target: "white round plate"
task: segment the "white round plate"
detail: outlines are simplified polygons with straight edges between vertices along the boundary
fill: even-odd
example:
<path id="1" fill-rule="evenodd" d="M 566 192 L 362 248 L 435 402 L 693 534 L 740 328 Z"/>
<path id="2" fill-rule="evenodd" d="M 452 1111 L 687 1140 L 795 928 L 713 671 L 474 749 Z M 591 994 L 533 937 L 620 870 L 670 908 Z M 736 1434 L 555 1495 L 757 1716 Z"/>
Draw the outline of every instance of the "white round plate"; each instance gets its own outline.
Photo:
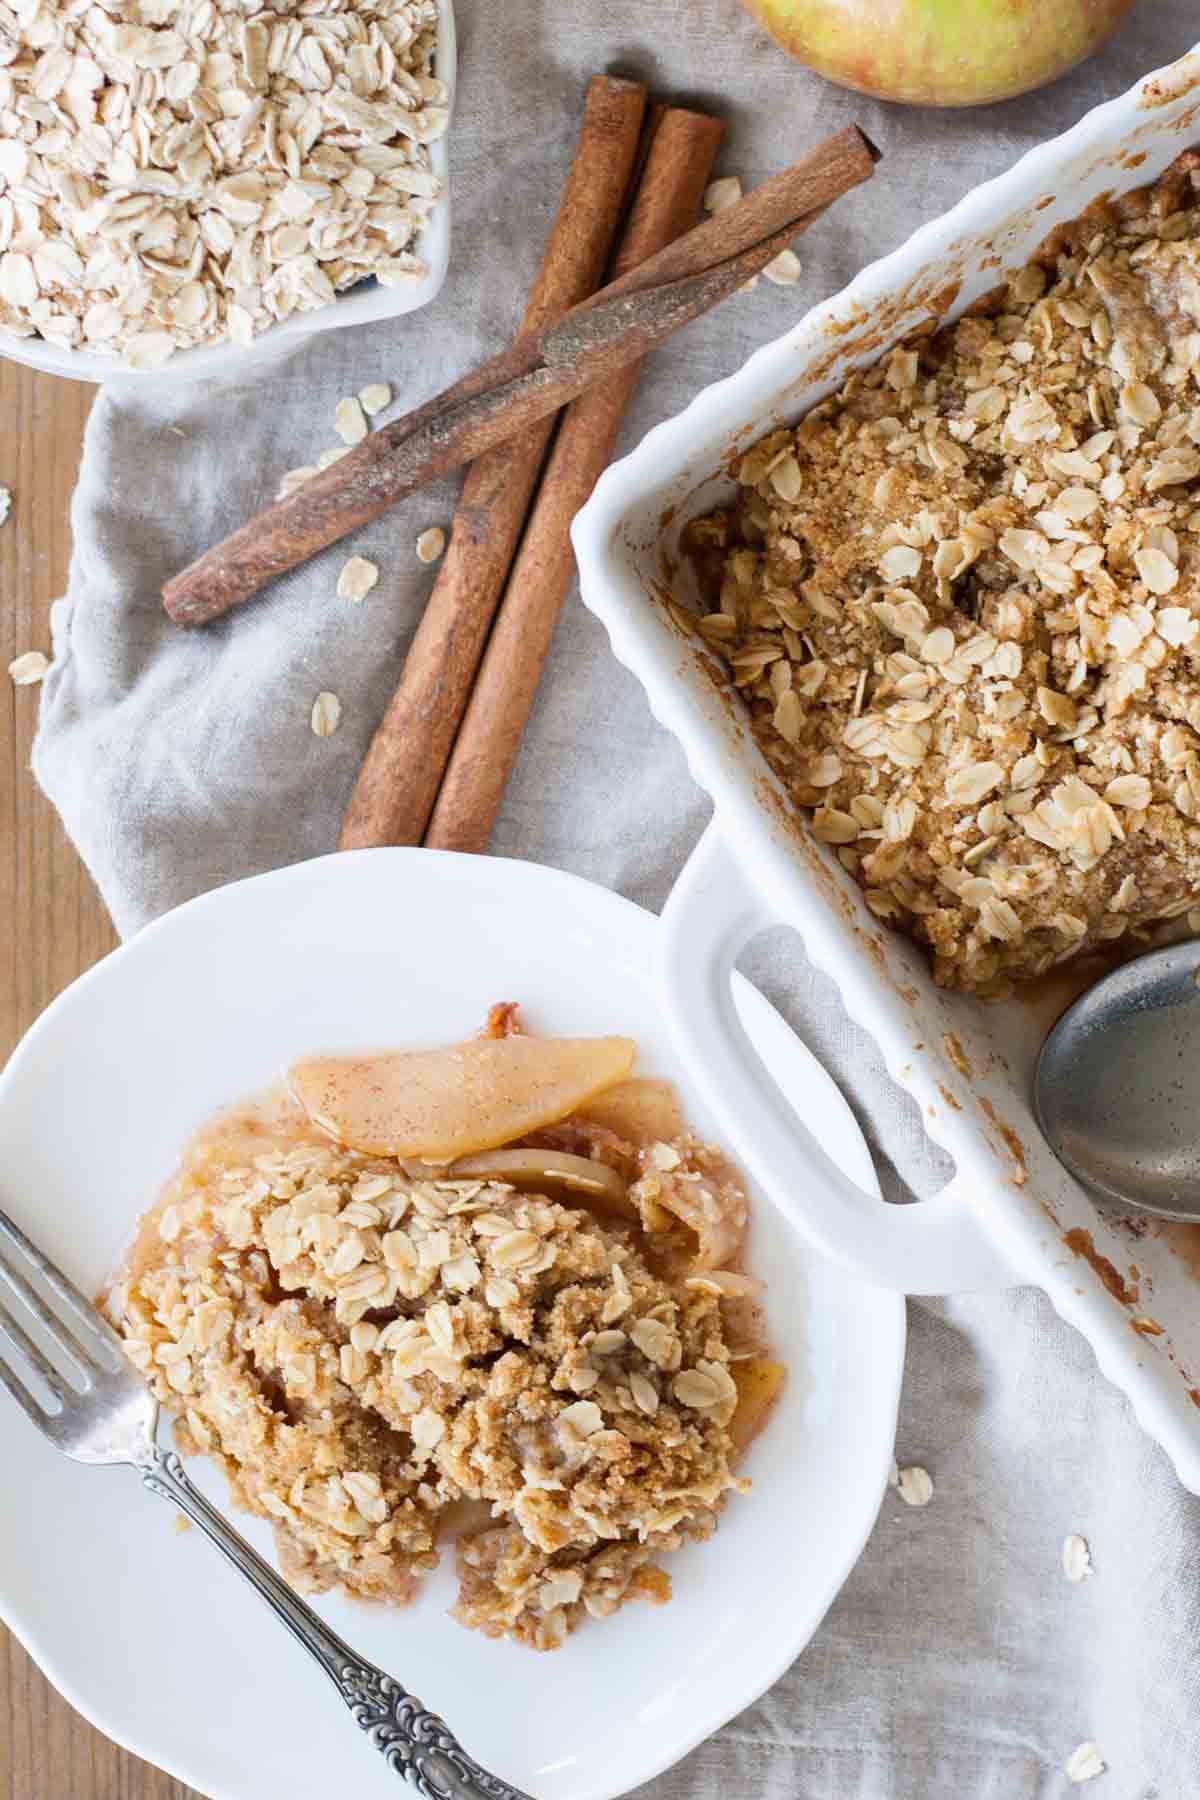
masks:
<path id="1" fill-rule="evenodd" d="M 34 1026 L 0 1079 L 0 1202 L 88 1292 L 99 1288 L 190 1131 L 220 1106 L 270 1082 L 302 1051 L 452 1041 L 476 1031 L 490 1002 L 517 999 L 534 1029 L 575 1034 L 625 1032 L 639 1040 L 642 1068 L 674 1078 L 697 1127 L 712 1127 L 671 1056 L 651 974 L 657 920 L 598 886 L 530 864 L 410 850 L 373 850 L 321 859 L 218 890 L 161 919 L 75 984 Z M 660 1772 L 766 1690 L 806 1644 L 858 1557 L 876 1518 L 892 1452 L 904 1343 L 903 1301 L 813 1259 L 763 1196 L 757 1195 L 750 1264 L 769 1278 L 769 1329 L 791 1381 L 747 1463 L 755 1493 L 731 1502 L 715 1539 L 668 1558 L 676 1596 L 665 1608 L 634 1604 L 604 1625 L 588 1624 L 551 1656 L 481 1638 L 446 1617 L 455 1590 L 450 1567 L 430 1579 L 412 1608 L 393 1611 L 326 1597 L 318 1606 L 336 1629 L 444 1716 L 474 1757 L 540 1800 L 608 1800 Z M 67 1698 L 107 1735 L 217 1800 L 394 1800 L 401 1788 L 355 1727 L 324 1677 L 196 1531 L 179 1536 L 170 1510 L 144 1492 L 129 1469 L 86 1470 L 57 1455 L 0 1391 L 0 1614 Z M 763 999 L 742 982 L 737 1003 L 760 1054 L 835 1158 L 863 1185 L 875 1179 L 862 1137 L 837 1089 Z M 228 1505 L 223 1481 L 203 1458 L 192 1466 L 208 1494 Z M 270 1555 L 267 1529 L 242 1517 L 245 1534 Z"/>

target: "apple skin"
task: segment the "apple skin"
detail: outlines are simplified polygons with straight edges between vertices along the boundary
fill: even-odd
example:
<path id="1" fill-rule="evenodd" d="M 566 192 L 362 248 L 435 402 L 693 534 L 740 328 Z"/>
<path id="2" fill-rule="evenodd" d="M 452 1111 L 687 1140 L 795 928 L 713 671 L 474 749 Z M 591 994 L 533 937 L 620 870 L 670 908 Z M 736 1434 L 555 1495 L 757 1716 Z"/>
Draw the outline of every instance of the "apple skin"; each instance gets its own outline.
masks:
<path id="1" fill-rule="evenodd" d="M 994 102 L 1033 90 L 1055 79 L 1103 45 L 1130 9 L 1134 0 L 742 0 L 750 12 L 785 51 L 835 83 L 880 98 L 912 105 L 957 107 Z"/>

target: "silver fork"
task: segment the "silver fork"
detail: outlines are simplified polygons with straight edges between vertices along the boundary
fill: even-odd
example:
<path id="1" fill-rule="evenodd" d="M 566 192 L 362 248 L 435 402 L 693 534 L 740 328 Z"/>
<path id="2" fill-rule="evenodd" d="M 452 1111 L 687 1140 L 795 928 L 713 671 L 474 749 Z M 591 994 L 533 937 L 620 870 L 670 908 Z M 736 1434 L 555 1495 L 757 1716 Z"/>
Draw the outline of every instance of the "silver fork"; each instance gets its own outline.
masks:
<path id="1" fill-rule="evenodd" d="M 187 1476 L 177 1453 L 159 1449 L 155 1439 L 159 1405 L 125 1355 L 116 1334 L 100 1314 L 4 1212 L 0 1210 L 0 1279 L 45 1332 L 62 1363 L 50 1360 L 0 1294 L 0 1339 L 7 1339 L 9 1357 L 0 1342 L 0 1382 L 52 1445 L 76 1461 L 101 1465 L 128 1464 L 139 1471 L 144 1486 L 185 1513 L 245 1577 L 332 1680 L 354 1719 L 394 1772 L 407 1778 L 426 1800 L 529 1800 L 528 1796 L 485 1771 L 465 1753 L 445 1724 L 388 1674 L 359 1656 L 315 1614 L 209 1503 Z M 14 1350 L 54 1400 L 50 1406 L 36 1398 L 10 1355 Z M 42 1289 L 57 1303 L 52 1308 Z"/>

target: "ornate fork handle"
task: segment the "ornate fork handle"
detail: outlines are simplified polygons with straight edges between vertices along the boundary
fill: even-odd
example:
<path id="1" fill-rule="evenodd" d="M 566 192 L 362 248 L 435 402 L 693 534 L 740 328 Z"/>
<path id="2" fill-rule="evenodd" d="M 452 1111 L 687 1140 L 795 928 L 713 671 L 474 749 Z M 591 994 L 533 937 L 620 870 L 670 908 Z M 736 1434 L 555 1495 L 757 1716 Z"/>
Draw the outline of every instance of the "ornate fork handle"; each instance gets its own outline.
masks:
<path id="1" fill-rule="evenodd" d="M 526 1795 L 480 1767 L 463 1749 L 443 1721 L 389 1675 L 357 1655 L 284 1581 L 205 1498 L 188 1477 L 177 1454 L 150 1444 L 137 1464 L 145 1487 L 170 1501 L 195 1522 L 222 1553 L 247 1578 L 295 1638 L 306 1648 L 334 1683 L 355 1720 L 394 1772 L 407 1778 L 426 1800 L 530 1800 Z"/>

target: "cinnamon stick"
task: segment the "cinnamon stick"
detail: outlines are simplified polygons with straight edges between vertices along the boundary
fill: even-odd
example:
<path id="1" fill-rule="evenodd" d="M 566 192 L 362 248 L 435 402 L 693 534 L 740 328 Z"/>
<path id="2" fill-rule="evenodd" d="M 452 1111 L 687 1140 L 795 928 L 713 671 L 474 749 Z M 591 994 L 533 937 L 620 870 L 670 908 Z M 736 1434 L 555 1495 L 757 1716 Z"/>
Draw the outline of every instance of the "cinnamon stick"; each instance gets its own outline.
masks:
<path id="1" fill-rule="evenodd" d="M 563 417 L 424 840 L 427 847 L 472 852 L 485 851 L 526 724 L 556 623 L 575 571 L 569 526 L 612 457 L 621 423 L 640 376 L 642 364 L 634 362 L 572 403 Z M 615 266 L 617 279 L 675 240 L 694 223 L 723 133 L 719 120 L 683 109 L 668 109 L 659 124 Z"/>
<path id="2" fill-rule="evenodd" d="M 248 599 L 270 580 L 312 556 L 429 480 L 449 472 L 566 404 L 594 382 L 610 378 L 690 321 L 733 293 L 843 194 L 870 177 L 879 155 L 859 130 L 849 126 L 737 204 L 707 221 L 533 338 L 520 341 L 424 406 L 372 433 L 356 449 L 204 555 L 163 589 L 167 610 L 179 624 L 202 624 Z"/>
<path id="3" fill-rule="evenodd" d="M 343 823 L 340 847 L 353 848 L 379 842 L 420 844 L 533 494 L 554 425 L 548 415 L 517 436 L 480 457 L 469 467 L 453 522 L 449 545 L 404 664 L 399 685 L 377 730 L 354 789 Z M 616 234 L 638 151 L 646 100 L 645 89 L 635 83 L 598 76 L 589 86 L 580 140 L 517 343 L 533 337 L 597 287 Z"/>

